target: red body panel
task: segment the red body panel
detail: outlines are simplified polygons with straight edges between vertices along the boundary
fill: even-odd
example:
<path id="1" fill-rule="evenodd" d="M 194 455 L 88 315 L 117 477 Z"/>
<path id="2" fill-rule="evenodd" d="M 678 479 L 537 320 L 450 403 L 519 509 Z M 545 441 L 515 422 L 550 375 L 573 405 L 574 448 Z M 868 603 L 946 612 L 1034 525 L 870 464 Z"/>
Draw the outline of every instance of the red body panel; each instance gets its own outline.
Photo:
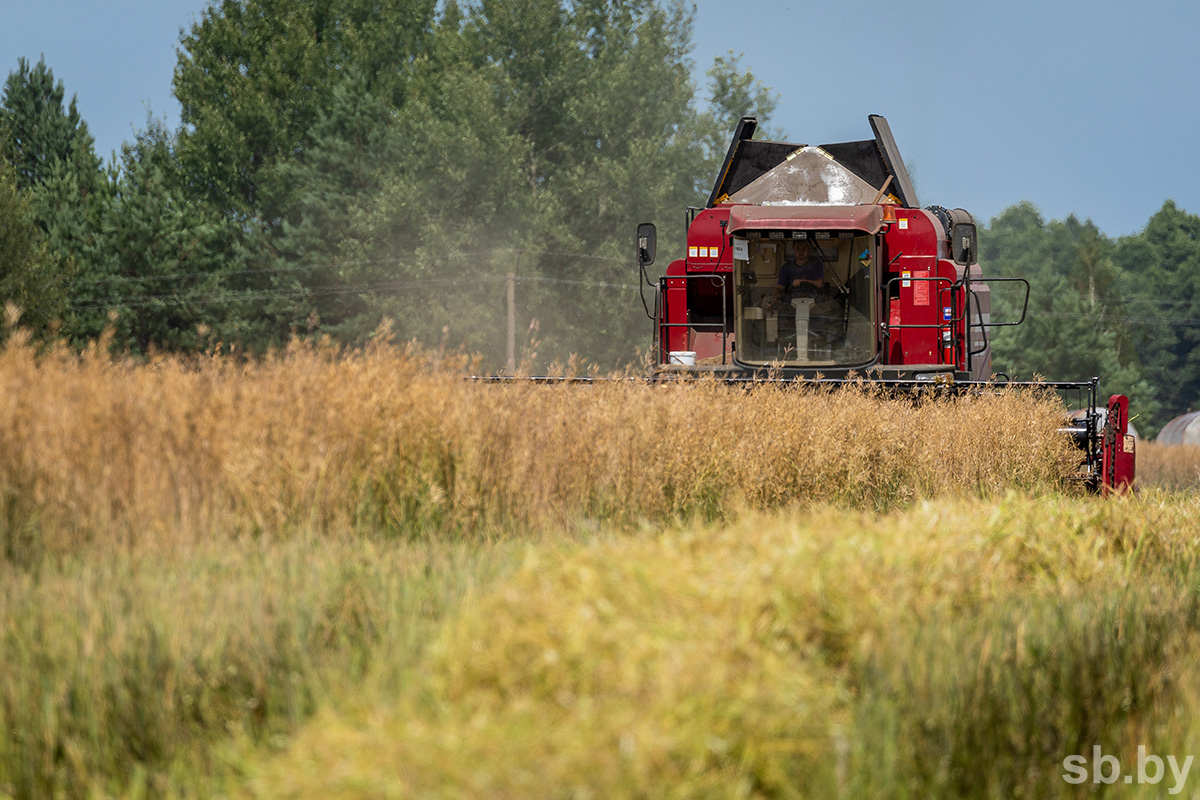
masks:
<path id="1" fill-rule="evenodd" d="M 728 247 L 728 238 L 725 234 L 729 216 L 729 208 L 719 206 L 704 210 L 697 214 L 688 231 L 687 241 L 686 268 L 688 272 L 711 272 L 721 270 L 732 271 L 732 255 Z"/>
<path id="2" fill-rule="evenodd" d="M 660 331 L 661 351 L 659 357 L 661 363 L 668 363 L 668 352 L 690 350 L 690 341 L 689 330 L 686 326 L 688 319 L 688 312 L 686 278 L 682 277 L 685 273 L 685 261 L 676 259 L 668 266 L 665 279 L 666 288 L 663 295 L 660 321 L 667 323 Z"/>
<path id="3" fill-rule="evenodd" d="M 939 257 L 944 237 L 940 224 L 927 212 L 916 209 L 896 209 L 897 220 L 889 226 L 883 236 L 882 260 L 886 267 L 882 279 L 885 294 L 899 290 L 891 300 L 887 323 L 890 328 L 885 358 L 887 363 L 897 365 L 955 364 L 963 369 L 962 324 L 962 301 L 950 288 L 958 281 L 959 271 L 953 263 Z M 896 327 L 914 325 L 919 328 Z"/>
<path id="4" fill-rule="evenodd" d="M 721 320 L 720 308 L 725 304 L 728 291 L 727 279 L 705 277 L 718 273 L 724 276 L 732 275 L 733 262 L 726 233 L 729 207 L 715 207 L 698 213 L 688 229 L 686 258 L 671 263 L 666 272 L 666 293 L 663 319 L 667 324 L 660 332 L 660 363 L 669 363 L 671 352 L 686 351 L 695 352 L 697 360 L 721 356 L 731 339 L 713 328 Z"/>
<path id="5" fill-rule="evenodd" d="M 1102 493 L 1106 496 L 1114 492 L 1123 493 L 1131 489 L 1135 478 L 1136 439 L 1128 432 L 1128 399 L 1123 395 L 1113 395 L 1109 400 L 1107 416 L 1102 439 Z"/>

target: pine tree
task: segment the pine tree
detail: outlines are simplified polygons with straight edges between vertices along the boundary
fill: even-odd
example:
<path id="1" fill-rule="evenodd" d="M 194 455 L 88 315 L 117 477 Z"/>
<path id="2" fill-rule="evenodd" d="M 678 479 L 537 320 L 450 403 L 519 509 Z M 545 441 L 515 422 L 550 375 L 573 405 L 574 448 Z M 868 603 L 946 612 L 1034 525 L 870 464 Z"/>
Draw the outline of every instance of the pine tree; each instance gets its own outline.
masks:
<path id="1" fill-rule="evenodd" d="M 29 189 L 47 182 L 62 164 L 74 175 L 78 190 L 85 198 L 102 184 L 100 161 L 94 153 L 94 140 L 78 111 L 75 96 L 64 109 L 65 90 L 61 81 L 55 81 L 51 70 L 42 59 L 31 68 L 27 60 L 20 57 L 17 70 L 8 75 L 0 102 L 0 131 L 3 143 L 2 155 L 15 167 L 19 188 Z"/>
<path id="2" fill-rule="evenodd" d="M 395 284 L 395 263 L 382 263 L 350 233 L 355 218 L 370 213 L 381 188 L 383 170 L 403 157 L 405 148 L 394 127 L 388 105 L 369 91 L 366 77 L 353 69 L 334 90 L 329 112 L 323 112 L 308 135 L 312 143 L 300 157 L 280 167 L 281 178 L 297 188 L 280 231 L 273 241 L 273 251 L 293 269 L 273 275 L 269 280 L 270 292 L 278 298 L 264 304 L 267 315 L 275 318 L 279 335 L 301 331 L 319 321 L 323 332 L 359 344 L 378 326 L 385 312 L 376 301 Z"/>
<path id="3" fill-rule="evenodd" d="M 18 187 L 17 173 L 5 159 L 0 158 L 0 305 L 13 304 L 21 313 L 21 324 L 39 334 L 53 332 L 53 323 L 60 318 L 65 308 L 64 289 L 54 269 L 54 260 L 33 215 L 29 195 Z"/>
<path id="4" fill-rule="evenodd" d="M 1113 260 L 1114 245 L 1090 222 L 1081 222 L 1072 216 L 1063 221 L 1046 222 L 1031 204 L 1022 202 L 993 219 L 981 236 L 984 276 L 1022 277 L 1030 282 L 1030 299 L 1025 323 L 1017 327 L 993 328 L 993 366 L 997 371 L 1019 379 L 1084 380 L 1099 376 L 1103 394 L 1126 394 L 1147 422 L 1158 408 L 1152 384 L 1146 380 L 1127 322 L 1126 307 L 1118 288 L 1119 271 Z M 1014 285 L 994 283 L 992 321 L 1016 321 L 1020 311 Z"/>
<path id="5" fill-rule="evenodd" d="M 47 283 L 47 291 L 26 295 L 26 302 L 48 301 L 47 308 L 26 307 L 26 320 L 56 318 L 68 309 L 70 293 L 77 278 L 91 270 L 83 253 L 93 242 L 95 227 L 108 196 L 109 183 L 94 152 L 94 141 L 78 111 L 75 97 L 64 107 L 65 89 L 42 59 L 33 67 L 22 57 L 16 70 L 8 74 L 0 102 L 0 153 L 13 168 L 16 185 L 27 194 L 28 209 L 45 242 L 43 278 Z M 72 336 L 69 317 L 62 334 Z"/>
<path id="6" fill-rule="evenodd" d="M 1134 324 L 1136 345 L 1145 364 L 1148 378 L 1157 391 L 1163 410 L 1154 420 L 1157 428 L 1179 415 L 1200 408 L 1200 317 L 1194 310 L 1200 301 L 1200 216 L 1187 213 L 1168 200 L 1139 235 L 1122 238 L 1116 251 L 1115 260 L 1122 270 L 1122 288 L 1130 298 L 1128 313 Z"/>

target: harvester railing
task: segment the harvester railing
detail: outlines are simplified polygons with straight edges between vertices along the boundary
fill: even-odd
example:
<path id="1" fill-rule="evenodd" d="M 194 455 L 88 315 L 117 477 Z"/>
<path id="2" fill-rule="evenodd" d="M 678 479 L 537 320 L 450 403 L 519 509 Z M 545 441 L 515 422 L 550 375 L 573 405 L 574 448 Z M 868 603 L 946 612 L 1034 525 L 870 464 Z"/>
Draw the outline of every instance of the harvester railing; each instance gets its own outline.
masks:
<path id="1" fill-rule="evenodd" d="M 890 344 L 890 331 L 894 329 L 941 329 L 959 324 L 967 316 L 966 334 L 968 357 L 983 354 L 991 343 L 986 330 L 993 327 L 1009 327 L 1022 324 L 1026 317 L 1030 292 L 1029 281 L 1023 278 L 989 278 L 981 283 L 1020 283 L 1025 285 L 1025 295 L 1019 320 L 1000 322 L 984 321 L 978 293 L 969 290 L 967 303 L 962 304 L 963 313 L 941 318 L 932 323 L 915 323 L 893 324 L 886 322 L 882 324 L 885 349 Z M 954 293 L 961 292 L 968 283 L 966 279 L 955 282 L 943 276 L 915 277 L 898 276 L 889 280 L 886 285 L 886 305 L 883 316 L 884 320 L 890 319 L 892 285 L 898 282 L 945 282 L 947 286 L 938 290 L 939 300 L 937 307 L 945 307 L 940 301 L 941 292 L 951 291 L 951 308 L 958 309 L 959 305 Z M 978 349 L 970 349 L 971 332 L 978 328 L 983 334 L 983 345 Z M 974 301 L 977 323 L 970 320 L 970 304 Z"/>
<path id="2" fill-rule="evenodd" d="M 994 327 L 1010 327 L 1022 324 L 1026 317 L 1030 293 L 1030 285 L 1028 280 L 1023 278 L 1013 278 L 993 277 L 981 282 L 990 285 L 1000 283 L 1020 283 L 1025 285 L 1025 293 L 1020 317 L 1017 321 L 997 322 L 984 322 L 979 297 L 977 293 L 973 291 L 969 295 L 974 299 L 976 306 L 976 316 L 980 322 L 974 323 L 968 320 L 968 341 L 971 329 L 980 329 L 983 333 L 983 346 L 979 349 L 970 351 L 970 355 L 977 355 L 985 352 L 990 344 L 990 339 L 987 334 L 987 329 Z"/>
<path id="3" fill-rule="evenodd" d="M 892 301 L 892 286 L 899 281 L 904 286 L 911 282 L 927 282 L 938 283 L 943 282 L 949 285 L 934 290 L 938 295 L 937 309 L 944 307 L 941 301 L 942 292 L 951 291 L 951 308 L 957 308 L 954 295 L 963 285 L 962 281 L 956 282 L 942 276 L 918 277 L 901 277 L 891 278 L 887 283 L 885 292 L 886 304 L 883 316 L 884 321 L 881 325 L 885 352 L 890 351 L 891 331 L 897 329 L 930 329 L 941 330 L 962 320 L 962 316 L 940 319 L 931 323 L 901 323 L 893 324 L 889 323 Z M 938 357 L 944 360 L 942 347 L 937 347 Z"/>
<path id="4" fill-rule="evenodd" d="M 664 308 L 656 309 L 660 320 L 665 320 L 669 313 L 663 313 L 668 305 L 666 300 L 667 282 L 674 280 L 697 280 L 704 279 L 717 281 L 720 287 L 721 323 L 689 320 L 685 322 L 670 322 L 660 321 L 656 327 L 657 340 L 654 344 L 659 355 L 659 363 L 670 363 L 669 339 L 665 335 L 668 329 L 683 328 L 698 330 L 719 330 L 721 334 L 722 364 L 728 364 L 729 344 L 729 337 L 732 333 L 729 324 L 728 304 L 730 295 L 728 280 L 732 277 L 727 273 L 713 273 L 661 276 L 658 293 Z"/>

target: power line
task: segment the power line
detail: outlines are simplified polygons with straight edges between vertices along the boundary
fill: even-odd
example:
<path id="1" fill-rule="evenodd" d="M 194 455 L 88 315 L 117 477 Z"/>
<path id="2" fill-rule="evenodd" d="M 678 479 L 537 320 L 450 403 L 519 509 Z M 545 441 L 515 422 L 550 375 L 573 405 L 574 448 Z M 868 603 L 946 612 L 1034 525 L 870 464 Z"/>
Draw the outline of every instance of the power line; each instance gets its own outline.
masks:
<path id="1" fill-rule="evenodd" d="M 317 262 L 306 264 L 215 272 L 178 272 L 147 275 L 114 275 L 83 278 L 68 282 L 67 287 L 86 286 L 113 283 L 162 282 L 194 278 L 216 277 L 221 279 L 257 275 L 286 274 L 324 269 L 353 268 L 376 266 L 396 266 L 406 263 L 401 258 L 379 258 L 375 259 L 336 259 L 325 262 Z M 493 248 L 476 251 L 456 251 L 451 255 L 456 258 L 476 258 L 503 253 L 514 255 L 555 256 L 598 261 L 617 266 L 620 262 L 608 257 L 593 254 L 551 250 L 530 250 L 519 248 Z"/>
<path id="2" fill-rule="evenodd" d="M 241 290 L 218 293 L 176 293 L 147 296 L 132 296 L 85 303 L 71 304 L 73 309 L 96 308 L 106 308 L 118 305 L 129 308 L 145 307 L 157 304 L 180 305 L 194 302 L 203 305 L 224 302 L 235 302 L 283 297 L 322 296 L 359 292 L 380 291 L 390 291 L 422 285 L 462 283 L 460 279 L 426 279 L 415 281 L 404 281 L 301 287 L 289 289 L 282 288 Z M 481 278 L 476 281 L 502 282 L 504 277 L 494 278 Z"/>
<path id="3" fill-rule="evenodd" d="M 70 304 L 73 310 L 106 309 L 115 307 L 142 308 L 158 305 L 208 305 L 258 301 L 292 297 L 317 297 L 358 293 L 382 293 L 429 286 L 462 284 L 466 277 L 429 278 L 287 287 L 253 288 L 217 290 L 214 286 L 197 286 L 194 290 L 91 298 Z M 400 267 L 408 262 L 400 258 L 338 260 L 219 272 L 181 272 L 134 276 L 113 275 L 78 280 L 67 284 L 73 287 L 113 285 L 159 284 L 183 279 L 227 281 L 231 279 L 265 275 L 280 276 L 326 269 L 337 270 L 384 266 Z M 1200 327 L 1200 318 L 1190 315 L 1152 314 L 1122 315 L 1103 310 L 1093 313 L 1051 311 L 1041 312 L 1030 308 L 1029 316 L 1036 319 L 1046 313 L 1059 318 L 1093 320 L 1102 324 L 1164 324 L 1185 327 Z M 541 257 L 550 256 L 597 261 L 616 266 L 618 262 L 605 256 L 567 251 L 501 247 L 475 251 L 461 250 L 449 254 L 450 259 L 488 258 L 495 262 L 497 254 L 506 253 L 518 258 L 525 255 Z M 1199 305 L 1191 300 L 1138 298 L 1127 300 L 1105 296 L 1096 300 L 1102 305 L 1137 305 L 1139 310 L 1191 310 Z M 541 283 L 625 291 L 639 289 L 639 285 L 535 275 L 517 275 L 518 283 Z M 489 276 L 476 274 L 468 279 L 473 283 L 503 283 L 504 275 Z"/>
<path id="4" fill-rule="evenodd" d="M 427 279 L 288 288 L 252 289 L 221 292 L 172 293 L 153 295 L 136 295 L 76 303 L 70 306 L 73 310 L 104 309 L 119 306 L 127 308 L 141 308 L 157 305 L 183 305 L 192 303 L 203 305 L 261 300 L 286 297 L 314 297 L 353 293 L 388 292 L 433 285 L 456 285 L 464 282 L 461 278 L 432 279 Z M 568 284 L 578 286 L 630 290 L 639 288 L 636 284 L 622 284 L 532 276 L 517 276 L 516 282 Z M 507 279 L 503 276 L 477 276 L 470 279 L 474 283 L 502 283 Z"/>

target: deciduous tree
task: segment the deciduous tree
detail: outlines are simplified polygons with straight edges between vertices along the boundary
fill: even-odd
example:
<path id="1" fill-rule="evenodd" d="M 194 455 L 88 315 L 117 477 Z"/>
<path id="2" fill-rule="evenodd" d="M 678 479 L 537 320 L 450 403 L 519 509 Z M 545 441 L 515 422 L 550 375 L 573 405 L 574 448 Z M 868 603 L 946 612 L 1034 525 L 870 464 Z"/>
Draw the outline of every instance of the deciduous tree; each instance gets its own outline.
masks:
<path id="1" fill-rule="evenodd" d="M 207 7 L 198 22 L 183 36 L 173 90 L 181 105 L 181 128 L 178 145 L 179 157 L 191 186 L 228 215 L 272 229 L 281 224 L 294 187 L 278 179 L 277 167 L 303 153 L 311 143 L 310 132 L 322 114 L 329 111 L 335 88 L 350 69 L 357 69 L 398 101 L 403 98 L 404 72 L 421 49 L 424 36 L 433 19 L 436 0 L 222 0 Z"/>

